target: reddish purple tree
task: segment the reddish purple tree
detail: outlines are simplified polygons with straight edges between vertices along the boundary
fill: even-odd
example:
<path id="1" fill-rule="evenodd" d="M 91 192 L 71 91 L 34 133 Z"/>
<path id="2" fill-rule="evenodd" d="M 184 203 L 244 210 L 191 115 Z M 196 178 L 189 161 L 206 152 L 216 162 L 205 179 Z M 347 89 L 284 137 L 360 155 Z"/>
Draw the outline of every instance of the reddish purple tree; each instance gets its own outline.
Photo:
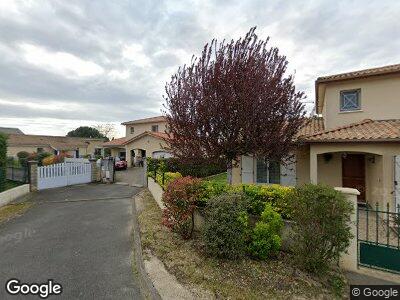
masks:
<path id="1" fill-rule="evenodd" d="M 192 59 L 191 65 L 181 67 L 166 85 L 165 113 L 172 138 L 169 142 L 174 155 L 185 161 L 194 162 L 204 159 L 213 160 L 225 159 L 228 168 L 242 155 L 254 155 L 266 157 L 270 159 L 279 160 L 288 155 L 295 146 L 293 142 L 295 136 L 304 121 L 304 109 L 301 101 L 304 97 L 303 92 L 296 92 L 292 75 L 285 75 L 288 63 L 285 56 L 279 54 L 278 48 L 268 47 L 268 40 L 259 40 L 253 27 L 244 37 L 234 41 L 218 43 L 215 39 L 204 47 L 201 57 Z"/>

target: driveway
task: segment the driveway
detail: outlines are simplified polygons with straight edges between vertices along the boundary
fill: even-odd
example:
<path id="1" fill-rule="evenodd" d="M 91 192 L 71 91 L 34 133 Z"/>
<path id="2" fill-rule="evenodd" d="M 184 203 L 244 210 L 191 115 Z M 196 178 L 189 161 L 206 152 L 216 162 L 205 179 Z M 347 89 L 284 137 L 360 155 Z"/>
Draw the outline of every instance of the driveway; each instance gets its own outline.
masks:
<path id="1" fill-rule="evenodd" d="M 60 298 L 69 299 L 141 299 L 139 287 L 139 281 L 134 275 L 133 269 L 132 234 L 132 195 L 138 192 L 138 188 L 120 185 L 101 185 L 91 184 L 54 189 L 38 192 L 30 196 L 30 200 L 38 202 L 35 206 L 23 215 L 0 226 L 0 299 L 18 299 L 19 297 L 7 295 L 4 287 L 7 280 L 11 278 L 17 278 L 23 282 L 34 283 L 47 282 L 49 278 L 62 285 L 63 292 Z"/>
<path id="2" fill-rule="evenodd" d="M 117 182 L 122 183 L 126 183 L 132 186 L 141 186 L 146 185 L 144 181 L 146 177 L 144 175 L 144 168 L 142 167 L 132 167 L 125 170 L 116 171 L 115 175 L 116 181 Z"/>

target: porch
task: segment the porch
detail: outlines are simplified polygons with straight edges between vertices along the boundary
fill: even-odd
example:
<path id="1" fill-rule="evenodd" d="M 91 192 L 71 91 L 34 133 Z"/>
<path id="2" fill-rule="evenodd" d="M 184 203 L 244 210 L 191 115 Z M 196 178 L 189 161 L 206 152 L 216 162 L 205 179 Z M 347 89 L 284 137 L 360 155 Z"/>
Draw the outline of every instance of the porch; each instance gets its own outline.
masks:
<path id="1" fill-rule="evenodd" d="M 396 185 L 394 176 L 398 176 L 399 170 L 396 170 L 395 156 L 400 152 L 399 146 L 394 144 L 367 144 L 355 143 L 351 144 L 339 143 L 323 143 L 319 144 L 310 144 L 309 157 L 310 182 L 315 183 L 324 183 L 333 186 L 339 186 L 353 188 L 359 190 L 360 194 L 357 199 L 359 203 L 373 206 L 377 203 L 382 207 L 386 207 L 388 202 L 391 211 L 395 210 L 396 204 L 400 204 L 398 185 Z"/>

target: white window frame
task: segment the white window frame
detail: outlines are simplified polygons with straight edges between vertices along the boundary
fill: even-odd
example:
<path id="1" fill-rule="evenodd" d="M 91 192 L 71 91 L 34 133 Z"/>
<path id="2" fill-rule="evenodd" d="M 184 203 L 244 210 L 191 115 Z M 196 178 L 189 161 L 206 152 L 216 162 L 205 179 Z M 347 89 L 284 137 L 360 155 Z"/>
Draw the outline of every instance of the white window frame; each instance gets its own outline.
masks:
<path id="1" fill-rule="evenodd" d="M 347 112 L 360 111 L 361 109 L 361 89 L 352 89 L 350 90 L 346 90 L 340 91 L 340 111 L 343 112 Z M 346 109 L 346 101 L 351 102 L 354 100 L 348 99 L 346 99 L 346 93 L 350 94 L 356 94 L 356 95 L 357 107 L 347 107 Z M 355 104 L 354 102 L 352 103 Z"/>

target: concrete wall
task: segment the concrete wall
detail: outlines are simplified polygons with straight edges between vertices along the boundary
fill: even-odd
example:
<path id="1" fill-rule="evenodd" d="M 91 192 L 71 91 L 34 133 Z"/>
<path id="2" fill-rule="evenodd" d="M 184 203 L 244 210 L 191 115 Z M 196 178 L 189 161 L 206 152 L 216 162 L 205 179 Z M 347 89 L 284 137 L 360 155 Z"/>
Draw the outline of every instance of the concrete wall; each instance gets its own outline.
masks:
<path id="1" fill-rule="evenodd" d="M 20 186 L 19 186 L 5 191 L 0 193 L 0 207 L 1 207 L 22 196 L 28 194 L 30 190 L 29 185 L 30 184 L 25 184 Z"/>
<path id="2" fill-rule="evenodd" d="M 151 122 L 153 123 L 134 124 L 130 125 L 126 125 L 126 138 L 129 139 L 138 135 L 146 131 L 152 131 L 152 126 L 154 125 L 158 125 L 158 132 L 165 132 L 166 128 L 166 122 Z M 134 133 L 131 133 L 131 127 L 134 127 Z"/>
<path id="3" fill-rule="evenodd" d="M 328 129 L 360 121 L 366 119 L 373 119 L 377 120 L 384 119 L 394 119 L 399 118 L 400 114 L 399 96 L 400 94 L 400 75 L 391 75 L 389 76 L 383 76 L 371 77 L 366 79 L 350 80 L 339 82 L 334 82 L 321 85 L 326 87 L 321 89 L 320 97 L 324 104 L 322 111 L 325 123 L 325 128 Z M 340 91 L 354 89 L 361 89 L 361 94 L 360 98 L 361 102 L 361 110 L 353 112 L 340 112 Z"/>
<path id="4" fill-rule="evenodd" d="M 37 148 L 39 148 L 35 146 L 8 146 L 7 149 L 7 156 L 10 157 L 17 157 L 17 153 L 22 152 L 20 151 L 25 151 L 29 153 L 37 152 Z M 42 148 L 44 152 L 54 153 L 54 149 L 53 149 L 49 147 L 39 147 Z"/>

